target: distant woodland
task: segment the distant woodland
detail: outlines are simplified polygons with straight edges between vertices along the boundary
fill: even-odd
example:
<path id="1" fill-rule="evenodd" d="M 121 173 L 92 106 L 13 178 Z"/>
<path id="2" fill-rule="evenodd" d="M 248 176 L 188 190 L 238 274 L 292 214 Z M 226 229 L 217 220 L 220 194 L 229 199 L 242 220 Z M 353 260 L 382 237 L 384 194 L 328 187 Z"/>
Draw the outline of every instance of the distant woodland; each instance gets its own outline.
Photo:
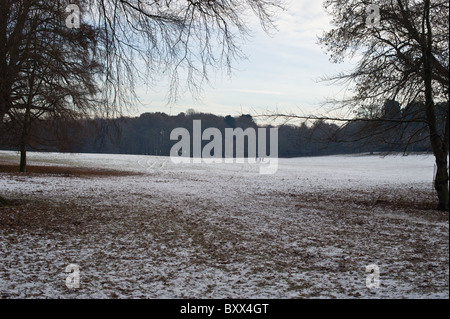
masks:
<path id="1" fill-rule="evenodd" d="M 219 129 L 225 138 L 225 128 L 253 128 L 264 127 L 269 128 L 273 126 L 258 126 L 252 115 L 242 115 L 234 117 L 230 115 L 224 117 L 205 113 L 198 113 L 191 109 L 184 113 L 173 116 L 162 113 L 145 113 L 137 117 L 122 117 L 113 120 L 103 119 L 82 120 L 68 123 L 55 123 L 55 119 L 36 121 L 33 135 L 30 139 L 28 150 L 91 153 L 135 154 L 169 156 L 170 150 L 177 140 L 170 140 L 170 134 L 173 129 L 180 127 L 186 128 L 192 135 L 193 120 L 201 120 L 202 130 L 211 127 Z M 430 152 L 431 150 L 426 123 L 416 120 L 422 118 L 417 113 L 423 112 L 423 105 L 416 103 L 403 108 L 395 101 L 387 101 L 383 107 L 371 110 L 366 110 L 364 114 L 359 114 L 358 118 L 365 117 L 367 121 L 351 122 L 344 126 L 321 120 L 308 121 L 298 125 L 287 124 L 278 126 L 278 157 L 294 157 L 339 154 L 391 152 Z M 12 130 L 3 133 L 1 141 L 2 149 L 18 150 L 14 142 L 20 137 Z M 437 108 L 444 112 L 445 104 Z M 203 146 L 210 141 L 202 141 Z M 416 119 L 410 123 L 407 119 Z"/>

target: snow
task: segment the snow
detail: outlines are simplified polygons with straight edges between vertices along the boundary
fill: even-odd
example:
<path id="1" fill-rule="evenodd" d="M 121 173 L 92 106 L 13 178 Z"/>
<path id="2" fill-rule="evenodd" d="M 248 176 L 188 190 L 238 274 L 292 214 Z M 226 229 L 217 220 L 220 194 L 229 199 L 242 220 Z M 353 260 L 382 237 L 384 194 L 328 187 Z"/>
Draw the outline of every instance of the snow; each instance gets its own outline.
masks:
<path id="1" fill-rule="evenodd" d="M 56 165 L 128 171 L 131 175 L 117 176 L 74 176 L 0 173 L 0 194 L 9 198 L 27 198 L 29 210 L 16 206 L 0 209 L 5 219 L 20 226 L 11 227 L 0 221 L 0 296 L 8 298 L 321 298 L 448 298 L 449 232 L 448 213 L 439 213 L 419 205 L 424 201 L 435 201 L 432 187 L 434 160 L 432 155 L 386 156 L 333 156 L 279 159 L 278 170 L 274 175 L 259 175 L 259 164 L 182 164 L 175 164 L 167 157 L 129 155 L 37 153 L 29 152 L 29 165 Z M 71 290 L 65 286 L 65 267 L 76 263 L 80 268 L 80 288 Z M 366 288 L 366 266 L 374 263 L 379 266 L 381 287 Z M 17 153 L 0 151 L 0 162 L 18 160 Z M 389 205 L 390 201 L 413 204 L 396 207 Z"/>

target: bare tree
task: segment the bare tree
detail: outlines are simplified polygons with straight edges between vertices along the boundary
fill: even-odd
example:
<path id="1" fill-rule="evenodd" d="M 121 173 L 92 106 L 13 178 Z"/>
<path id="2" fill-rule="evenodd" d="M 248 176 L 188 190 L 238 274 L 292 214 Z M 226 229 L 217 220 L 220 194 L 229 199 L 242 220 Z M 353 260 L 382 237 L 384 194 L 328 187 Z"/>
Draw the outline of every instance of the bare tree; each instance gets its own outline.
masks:
<path id="1" fill-rule="evenodd" d="M 274 10 L 280 8 L 280 0 L 221 0 L 217 1 L 195 0 L 157 0 L 153 1 L 133 0 L 88 0 L 90 19 L 102 30 L 105 40 L 102 45 L 108 72 L 105 77 L 103 90 L 105 101 L 117 105 L 129 105 L 129 99 L 135 101 L 134 87 L 137 81 L 151 83 L 165 79 L 169 81 L 168 102 L 175 102 L 184 90 L 190 91 L 195 98 L 200 96 L 203 85 L 209 81 L 210 73 L 219 69 L 224 69 L 230 72 L 234 61 L 243 57 L 244 53 L 240 50 L 240 46 L 249 35 L 249 24 L 252 16 L 256 16 L 265 31 L 274 27 L 273 20 Z"/>
<path id="2" fill-rule="evenodd" d="M 48 143 L 47 139 L 66 133 L 67 129 L 83 117 L 90 117 L 98 108 L 97 89 L 96 78 L 102 70 L 100 63 L 96 61 L 95 50 L 95 43 L 97 39 L 96 31 L 88 25 L 81 23 L 77 29 L 68 29 L 64 22 L 65 8 L 52 3 L 40 5 L 35 5 L 24 27 L 23 61 L 20 66 L 17 78 L 11 89 L 11 100 L 13 107 L 8 110 L 3 125 L 9 126 L 9 145 L 18 146 L 21 154 L 20 161 L 20 172 L 26 171 L 26 150 L 28 145 L 35 149 L 40 149 Z M 45 136 L 41 133 L 43 126 L 38 124 L 45 120 L 46 129 Z M 64 125 L 56 124 L 64 121 Z"/>
<path id="3" fill-rule="evenodd" d="M 280 7 L 280 0 L 242 0 L 200 1 L 168 0 L 159 1 L 129 0 L 79 0 L 75 1 L 61 0 L 51 2 L 40 0 L 5 0 L 0 10 L 0 99 L 0 121 L 13 106 L 11 99 L 12 87 L 18 79 L 21 66 L 25 62 L 23 45 L 28 37 L 26 25 L 37 9 L 60 10 L 66 8 L 69 3 L 76 3 L 80 9 L 79 18 L 100 32 L 96 47 L 106 70 L 97 84 L 103 95 L 102 101 L 108 106 L 101 109 L 103 115 L 110 116 L 118 114 L 136 98 L 135 91 L 136 81 L 141 80 L 150 85 L 165 75 L 170 81 L 169 100 L 176 100 L 183 85 L 195 94 L 199 93 L 203 84 L 208 81 L 210 72 L 224 67 L 230 72 L 233 61 L 244 56 L 239 47 L 249 34 L 249 20 L 252 15 L 257 17 L 266 31 L 272 28 L 274 10 Z M 65 21 L 67 14 L 60 21 Z"/>
<path id="4" fill-rule="evenodd" d="M 75 114 L 87 110 L 90 116 L 113 117 L 119 115 L 137 100 L 135 90 L 138 80 L 150 85 L 166 76 L 170 84 L 168 95 L 168 101 L 176 101 L 184 87 L 198 97 L 203 85 L 208 82 L 210 72 L 223 68 L 230 72 L 233 61 L 244 56 L 239 47 L 249 35 L 249 23 L 251 16 L 255 16 L 266 31 L 273 27 L 274 10 L 280 8 L 280 0 L 218 0 L 214 1 L 200 0 L 79 0 L 75 1 L 61 0 L 50 1 L 42 0 L 4 0 L 0 9 L 0 125 L 12 120 L 19 113 L 25 121 L 29 122 L 25 104 L 17 101 L 23 100 L 25 91 L 31 92 L 30 88 L 21 91 L 16 88 L 25 81 L 23 70 L 27 69 L 26 76 L 31 75 L 29 42 L 34 43 L 38 34 L 29 26 L 38 13 L 43 21 L 51 20 L 57 22 L 53 18 L 60 17 L 60 23 L 64 23 L 69 13 L 96 32 L 95 52 L 102 64 L 102 72 L 87 68 L 96 78 L 95 87 L 100 93 L 96 98 L 96 104 L 88 103 L 77 104 L 66 100 L 65 108 L 76 110 Z M 32 68 L 43 73 L 46 66 L 44 59 L 35 59 L 36 64 Z M 70 3 L 77 5 L 78 10 L 67 12 L 64 17 L 60 15 Z M 56 95 L 61 94 L 64 88 L 54 84 L 50 85 Z M 36 93 L 33 105 L 38 107 L 37 100 L 41 94 Z M 55 32 L 65 40 L 71 33 L 62 34 Z M 91 108 L 86 109 L 80 105 L 89 105 Z M 63 74 L 61 81 L 67 81 Z M 90 54 L 86 49 L 86 56 Z"/>
<path id="5" fill-rule="evenodd" d="M 375 2 L 364 0 L 329 0 L 324 3 L 333 18 L 333 28 L 321 36 L 319 41 L 331 55 L 331 61 L 337 63 L 349 58 L 354 58 L 358 61 L 356 67 L 348 73 L 341 73 L 326 80 L 346 84 L 352 93 L 351 97 L 340 101 L 330 101 L 334 109 L 347 110 L 348 117 L 334 116 L 301 116 L 289 114 L 272 114 L 271 116 L 293 117 L 308 120 L 318 119 L 344 123 L 343 126 L 356 122 L 367 123 L 366 127 L 393 128 L 410 123 L 421 124 L 418 128 L 426 127 L 429 131 L 427 135 L 434 155 L 437 169 L 434 185 L 438 196 L 438 210 L 449 210 L 448 170 L 449 136 L 448 108 L 449 88 L 449 2 L 444 0 L 379 0 Z M 384 116 L 380 109 L 386 100 L 397 100 L 405 107 L 413 104 L 421 106 L 419 112 L 411 113 L 408 118 Z M 445 105 L 444 110 L 439 111 L 437 105 Z M 377 131 L 386 134 L 386 129 Z"/>

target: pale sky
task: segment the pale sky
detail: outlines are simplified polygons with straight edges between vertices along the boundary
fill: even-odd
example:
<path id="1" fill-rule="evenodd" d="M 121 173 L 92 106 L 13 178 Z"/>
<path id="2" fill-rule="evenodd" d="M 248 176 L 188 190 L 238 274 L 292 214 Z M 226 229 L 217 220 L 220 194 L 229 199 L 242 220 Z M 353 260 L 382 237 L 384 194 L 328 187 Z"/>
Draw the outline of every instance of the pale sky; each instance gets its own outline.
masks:
<path id="1" fill-rule="evenodd" d="M 268 36 L 255 21 L 252 28 L 254 35 L 242 48 L 248 59 L 234 64 L 235 69 L 230 79 L 225 72 L 218 72 L 212 79 L 211 85 L 205 87 L 200 101 L 193 100 L 189 93 L 183 95 L 177 104 L 167 105 L 165 86 L 148 89 L 139 89 L 139 97 L 142 103 L 135 115 L 145 112 L 163 112 L 174 115 L 192 108 L 197 111 L 219 115 L 238 115 L 242 113 L 261 113 L 267 110 L 291 112 L 316 113 L 327 98 L 334 98 L 343 94 L 344 88 L 320 82 L 320 78 L 338 73 L 339 70 L 349 69 L 350 64 L 331 64 L 328 56 L 318 43 L 317 37 L 330 27 L 331 16 L 326 13 L 321 1 L 293 0 L 285 0 L 286 11 L 279 11 L 276 18 L 277 31 L 273 31 Z"/>

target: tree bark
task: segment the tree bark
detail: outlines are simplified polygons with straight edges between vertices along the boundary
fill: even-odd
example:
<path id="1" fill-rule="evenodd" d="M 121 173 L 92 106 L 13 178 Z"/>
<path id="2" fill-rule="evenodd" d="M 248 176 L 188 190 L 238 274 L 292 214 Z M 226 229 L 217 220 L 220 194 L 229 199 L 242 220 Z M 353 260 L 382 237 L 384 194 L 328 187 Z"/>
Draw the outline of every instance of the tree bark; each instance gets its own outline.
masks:
<path id="1" fill-rule="evenodd" d="M 27 163 L 26 154 L 26 145 L 25 143 L 21 143 L 20 148 L 20 162 L 19 171 L 22 172 L 26 172 Z"/>
<path id="2" fill-rule="evenodd" d="M 26 155 L 27 150 L 26 149 L 29 142 L 29 138 L 31 122 L 31 110 L 33 102 L 33 98 L 34 78 L 35 80 L 34 73 L 34 69 L 29 80 L 29 86 L 30 92 L 28 96 L 26 108 L 23 121 L 22 131 L 20 143 L 20 159 L 19 172 L 26 172 L 27 160 L 26 158 L 27 154 Z"/>
<path id="3" fill-rule="evenodd" d="M 20 162 L 19 171 L 22 172 L 26 172 L 27 162 L 27 150 L 28 140 L 31 122 L 30 124 L 30 115 L 31 109 L 30 105 L 28 105 L 25 113 L 20 143 Z M 28 101 L 31 102 L 31 100 Z"/>
<path id="4" fill-rule="evenodd" d="M 445 129 L 444 136 L 440 136 L 438 132 L 435 105 L 433 98 L 432 75 L 432 34 L 429 14 L 430 0 L 426 0 L 425 3 L 425 11 L 423 25 L 423 34 L 425 35 L 425 28 L 427 29 L 426 38 L 427 42 L 422 44 L 422 49 L 424 68 L 424 73 L 423 77 L 425 86 L 425 102 L 427 122 L 430 134 L 430 140 L 437 168 L 434 186 L 438 196 L 438 210 L 449 211 L 449 187 L 448 185 L 449 179 L 447 167 L 448 143 L 448 117 Z"/>
<path id="5" fill-rule="evenodd" d="M 449 211 L 449 188 L 448 181 L 449 183 L 448 166 L 448 162 L 447 157 L 448 151 L 444 151 L 449 148 L 442 142 L 441 138 L 437 132 L 436 127 L 434 122 L 428 125 L 430 132 L 430 140 L 435 158 L 436 166 L 437 167 L 434 185 L 436 191 L 438 196 L 438 210 Z M 427 104 L 427 118 L 432 119 L 430 114 L 434 111 L 433 103 Z M 448 122 L 446 125 L 446 130 L 448 133 Z"/>
<path id="6" fill-rule="evenodd" d="M 449 211 L 449 182 L 448 163 L 449 141 L 449 112 L 448 108 L 449 104 L 447 101 L 446 121 L 443 142 L 441 146 L 441 150 L 436 156 L 436 160 L 437 170 L 435 180 L 435 188 L 438 194 L 439 203 L 438 208 L 440 210 Z"/>

